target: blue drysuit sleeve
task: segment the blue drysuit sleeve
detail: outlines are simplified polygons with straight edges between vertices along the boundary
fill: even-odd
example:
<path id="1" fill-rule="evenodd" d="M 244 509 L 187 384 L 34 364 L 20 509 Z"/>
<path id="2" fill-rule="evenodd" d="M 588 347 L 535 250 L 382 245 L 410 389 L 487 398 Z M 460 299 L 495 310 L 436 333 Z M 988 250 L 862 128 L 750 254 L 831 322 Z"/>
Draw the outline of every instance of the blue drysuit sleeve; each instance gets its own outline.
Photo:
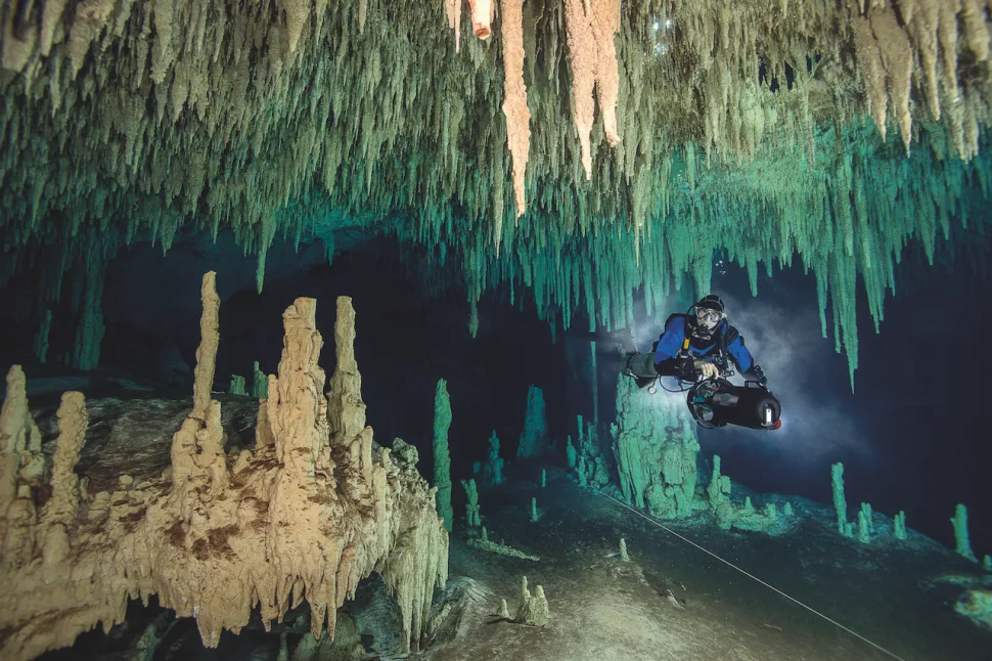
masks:
<path id="1" fill-rule="evenodd" d="M 744 343 L 743 337 L 739 336 L 727 346 L 727 350 L 737 364 L 739 370 L 742 374 L 749 371 L 754 366 L 754 361 L 751 353 Z"/>
<path id="2" fill-rule="evenodd" d="M 685 323 L 684 319 L 676 316 L 666 328 L 658 342 L 654 361 L 656 365 L 668 359 L 674 358 L 678 353 L 684 340 L 685 334 Z"/>

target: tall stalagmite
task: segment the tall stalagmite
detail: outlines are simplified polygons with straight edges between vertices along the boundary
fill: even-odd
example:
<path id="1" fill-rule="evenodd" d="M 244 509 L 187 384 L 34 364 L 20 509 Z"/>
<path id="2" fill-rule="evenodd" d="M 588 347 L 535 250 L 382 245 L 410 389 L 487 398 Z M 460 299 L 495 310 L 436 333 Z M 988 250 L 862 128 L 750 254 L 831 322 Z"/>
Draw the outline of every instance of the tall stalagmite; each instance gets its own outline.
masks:
<path id="1" fill-rule="evenodd" d="M 646 509 L 651 515 L 666 519 L 690 517 L 692 513 L 697 481 L 697 456 L 700 450 L 693 423 L 681 400 L 658 403 L 658 397 L 637 388 L 632 379 L 620 375 L 617 392 L 617 423 L 612 425 L 613 447 L 624 500 L 640 509 Z"/>
<path id="2" fill-rule="evenodd" d="M 25 375 L 20 365 L 13 365 L 8 372 L 6 397 L 0 410 L 0 540 L 3 555 L 0 559 L 4 567 L 12 567 L 33 552 L 33 537 L 29 532 L 36 520 L 35 502 L 32 496 L 32 489 L 40 484 L 44 466 L 41 451 L 41 434 L 29 411 Z"/>
<path id="3" fill-rule="evenodd" d="M 444 379 L 439 379 L 436 388 L 433 448 L 434 464 L 434 480 L 437 493 L 437 511 L 444 521 L 444 526 L 448 532 L 452 532 L 453 520 L 453 511 L 451 501 L 451 495 L 452 487 L 450 473 L 450 460 L 448 434 L 452 418 L 450 399 Z"/>
<path id="4" fill-rule="evenodd" d="M 277 376 L 270 377 L 269 397 L 259 415 L 256 447 L 227 458 L 223 453 L 220 405 L 198 386 L 195 408 L 177 433 L 172 450 L 173 465 L 158 478 L 133 485 L 126 479 L 115 493 L 99 492 L 86 502 L 85 516 L 78 515 L 79 496 L 72 470 L 85 434 L 86 414 L 81 394 L 67 393 L 60 408 L 51 493 L 36 524 L 33 510 L 5 503 L 0 519 L 4 545 L 0 566 L 0 627 L 7 633 L 0 643 L 0 656 L 15 661 L 31 659 L 46 650 L 71 644 L 78 634 L 102 622 L 105 629 L 124 620 L 127 598 L 158 596 L 159 603 L 182 617 L 195 617 L 205 646 L 216 646 L 222 629 L 240 632 L 256 605 L 266 626 L 306 598 L 312 610 L 312 632 L 319 637 L 325 622 L 332 637 L 337 609 L 354 594 L 360 580 L 377 570 L 396 595 L 402 616 L 402 639 L 416 647 L 427 620 L 434 588 L 446 582 L 448 537 L 434 507 L 434 494 L 412 464 L 373 443 L 371 428 L 344 424 L 331 433 L 323 373 L 317 365 L 322 339 L 315 326 L 315 300 L 300 298 L 284 314 L 285 340 Z M 2 484 L 28 505 L 40 494 L 30 475 L 9 469 L 23 463 L 31 432 L 20 368 L 13 368 L 0 422 Z M 213 361 L 216 344 L 216 302 L 212 276 L 204 278 L 201 361 Z M 352 408 L 341 419 L 357 422 L 360 397 L 356 370 L 333 386 L 328 398 Z M 349 299 L 339 299 L 336 337 L 349 346 L 338 346 L 339 356 L 353 355 L 354 315 Z M 206 384 L 214 366 L 201 364 L 196 372 L 199 386 Z"/>

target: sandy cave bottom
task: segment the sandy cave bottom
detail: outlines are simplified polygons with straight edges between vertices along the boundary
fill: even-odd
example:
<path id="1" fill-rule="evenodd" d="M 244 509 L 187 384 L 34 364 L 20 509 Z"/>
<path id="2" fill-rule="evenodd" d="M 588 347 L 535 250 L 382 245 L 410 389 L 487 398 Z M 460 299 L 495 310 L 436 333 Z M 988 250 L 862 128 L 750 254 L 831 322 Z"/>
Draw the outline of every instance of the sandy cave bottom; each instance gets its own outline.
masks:
<path id="1" fill-rule="evenodd" d="M 532 660 L 726 660 L 759 661 L 858 659 L 869 661 L 894 658 L 600 495 L 577 487 L 563 470 L 550 470 L 547 488 L 540 488 L 540 465 L 514 465 L 505 484 L 479 491 L 483 518 L 491 539 L 541 557 L 539 562 L 503 557 L 467 547 L 465 538 L 476 535 L 459 519 L 451 536 L 450 577 L 446 590 L 437 594 L 424 649 L 405 658 L 439 661 Z M 953 598 L 926 586 L 943 573 L 975 571 L 935 543 L 929 552 L 910 552 L 902 548 L 862 545 L 834 534 L 827 519 L 806 518 L 789 534 L 775 538 L 755 533 L 722 532 L 704 514 L 691 521 L 665 525 L 908 661 L 949 659 L 979 661 L 992 658 L 992 634 L 952 612 Z M 177 659 L 279 661 L 281 648 L 289 659 L 304 658 L 299 649 L 309 627 L 306 603 L 269 631 L 250 625 L 239 637 L 225 631 L 218 649 L 203 649 L 191 620 L 176 620 L 168 610 L 131 603 L 127 622 L 110 631 L 85 633 L 72 648 L 45 653 L 42 660 Z M 396 605 L 376 576 L 364 581 L 357 598 L 342 609 L 356 625 L 313 659 L 400 659 Z M 500 598 L 506 598 L 511 616 L 516 613 L 524 574 L 532 586 L 543 585 L 550 605 L 552 621 L 544 628 L 511 623 L 496 616 Z M 626 538 L 631 562 L 619 561 L 618 538 Z M 536 497 L 542 515 L 537 522 L 529 521 L 531 497 Z M 87 447 L 95 453 L 102 447 L 95 442 Z"/>

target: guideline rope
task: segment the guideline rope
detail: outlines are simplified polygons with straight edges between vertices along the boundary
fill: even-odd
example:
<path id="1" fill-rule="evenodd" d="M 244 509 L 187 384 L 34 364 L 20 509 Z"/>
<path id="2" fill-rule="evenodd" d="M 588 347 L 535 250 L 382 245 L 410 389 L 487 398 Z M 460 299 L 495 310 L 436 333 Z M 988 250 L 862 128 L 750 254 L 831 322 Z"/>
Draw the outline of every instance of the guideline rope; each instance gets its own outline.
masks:
<path id="1" fill-rule="evenodd" d="M 627 504 L 603 492 L 595 492 L 609 499 L 633 513 L 725 564 L 791 601 L 847 632 L 889 656 L 900 661 L 905 661 L 903 658 L 829 617 L 743 569 L 669 528 L 653 518 L 639 511 Z"/>

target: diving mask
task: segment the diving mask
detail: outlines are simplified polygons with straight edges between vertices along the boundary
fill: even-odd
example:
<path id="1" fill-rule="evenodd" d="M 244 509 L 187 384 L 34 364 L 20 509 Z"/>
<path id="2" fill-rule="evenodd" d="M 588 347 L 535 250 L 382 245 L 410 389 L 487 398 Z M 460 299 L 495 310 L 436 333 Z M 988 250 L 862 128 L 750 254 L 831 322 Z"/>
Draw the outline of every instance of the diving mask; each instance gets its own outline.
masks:
<path id="1" fill-rule="evenodd" d="M 722 313 L 717 310 L 706 308 L 697 308 L 696 313 L 697 321 L 701 324 L 711 328 L 715 326 L 722 319 Z"/>

